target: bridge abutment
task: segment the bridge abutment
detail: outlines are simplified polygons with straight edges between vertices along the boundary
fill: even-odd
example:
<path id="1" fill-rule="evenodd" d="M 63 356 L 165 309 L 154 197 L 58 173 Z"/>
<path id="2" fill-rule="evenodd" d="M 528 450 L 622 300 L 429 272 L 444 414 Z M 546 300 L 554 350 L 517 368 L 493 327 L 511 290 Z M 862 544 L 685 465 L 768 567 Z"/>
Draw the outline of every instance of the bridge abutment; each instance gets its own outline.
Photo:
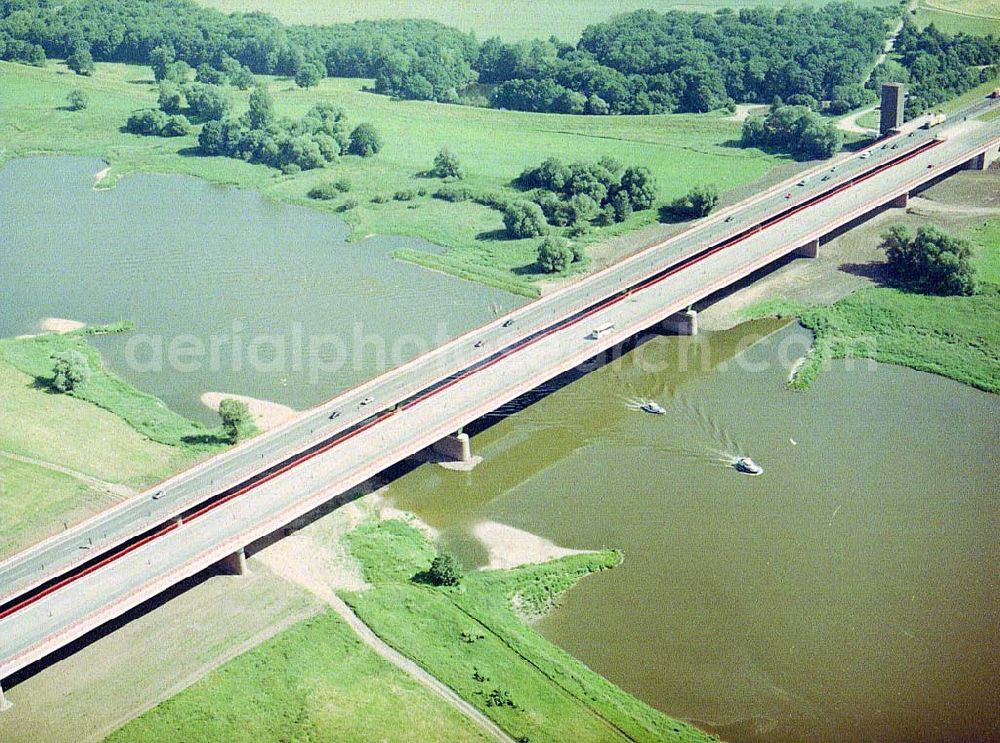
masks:
<path id="1" fill-rule="evenodd" d="M 0 685 L 0 712 L 3 712 L 11 708 L 14 705 L 5 697 L 2 685 Z"/>
<path id="2" fill-rule="evenodd" d="M 908 193 L 904 193 L 889 201 L 887 205 L 891 208 L 903 208 L 905 209 L 908 205 Z"/>
<path id="3" fill-rule="evenodd" d="M 245 575 L 248 571 L 244 547 L 241 547 L 235 552 L 220 560 L 218 564 L 222 572 L 232 575 Z"/>
<path id="4" fill-rule="evenodd" d="M 690 308 L 675 314 L 665 319 L 662 323 L 663 330 L 677 335 L 694 336 L 698 334 L 698 319 L 697 312 Z"/>
<path id="5" fill-rule="evenodd" d="M 819 239 L 817 238 L 795 250 L 793 254 L 798 257 L 815 258 L 818 256 L 819 246 Z"/>

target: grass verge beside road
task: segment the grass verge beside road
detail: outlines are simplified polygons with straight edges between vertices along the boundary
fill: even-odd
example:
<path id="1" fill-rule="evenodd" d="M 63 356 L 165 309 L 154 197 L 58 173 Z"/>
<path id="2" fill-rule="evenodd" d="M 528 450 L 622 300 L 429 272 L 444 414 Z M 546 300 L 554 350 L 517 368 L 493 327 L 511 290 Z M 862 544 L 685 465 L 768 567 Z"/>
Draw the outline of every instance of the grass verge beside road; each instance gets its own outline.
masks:
<path id="1" fill-rule="evenodd" d="M 613 567 L 621 558 L 613 550 L 572 556 L 541 565 L 530 565 L 508 571 L 478 571 L 466 574 L 458 588 L 435 588 L 412 579 L 427 568 L 436 552 L 419 530 L 399 520 L 361 525 L 348 535 L 349 544 L 372 588 L 363 592 L 342 594 L 360 618 L 387 643 L 422 666 L 487 715 L 514 738 L 535 741 L 562 740 L 584 741 L 613 740 L 704 741 L 715 739 L 689 725 L 669 718 L 623 691 L 539 635 L 522 618 L 541 614 L 559 599 L 560 594 L 588 574 Z"/>

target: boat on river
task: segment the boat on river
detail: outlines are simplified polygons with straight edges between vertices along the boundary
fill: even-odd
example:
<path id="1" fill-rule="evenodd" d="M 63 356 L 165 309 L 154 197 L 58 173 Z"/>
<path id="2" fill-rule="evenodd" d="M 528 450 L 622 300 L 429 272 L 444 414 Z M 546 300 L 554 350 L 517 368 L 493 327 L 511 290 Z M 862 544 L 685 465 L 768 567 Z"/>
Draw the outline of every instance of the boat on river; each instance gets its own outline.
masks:
<path id="1" fill-rule="evenodd" d="M 656 415 L 663 415 L 667 412 L 663 407 L 656 402 L 651 400 L 646 400 L 640 407 L 641 410 L 648 413 Z"/>
<path id="2" fill-rule="evenodd" d="M 754 462 L 751 458 L 743 456 L 738 458 L 733 464 L 733 467 L 738 471 L 742 473 L 755 476 L 763 473 L 763 468 Z"/>

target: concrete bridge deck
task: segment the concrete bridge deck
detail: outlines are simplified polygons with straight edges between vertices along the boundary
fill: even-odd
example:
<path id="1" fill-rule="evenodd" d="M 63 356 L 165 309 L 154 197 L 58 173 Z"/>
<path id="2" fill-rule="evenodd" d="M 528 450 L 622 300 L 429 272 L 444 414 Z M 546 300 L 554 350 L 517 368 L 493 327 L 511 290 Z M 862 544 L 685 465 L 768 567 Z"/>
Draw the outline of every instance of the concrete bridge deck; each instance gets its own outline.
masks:
<path id="1" fill-rule="evenodd" d="M 201 569 L 240 552 L 243 546 L 278 529 L 303 514 L 546 381 L 791 252 L 815 249 L 822 237 L 882 205 L 897 203 L 923 184 L 967 163 L 982 167 L 1000 144 L 1000 122 L 960 121 L 939 131 L 948 139 L 930 142 L 938 132 L 915 131 L 878 145 L 865 160 L 853 154 L 817 168 L 805 187 L 786 183 L 699 224 L 691 230 L 458 339 L 300 416 L 269 436 L 261 437 L 158 486 L 165 496 L 153 501 L 149 492 L 9 560 L 0 567 L 0 679 L 9 676 Z M 611 323 L 614 330 L 597 340 L 587 337 L 594 326 Z M 103 560 L 80 574 L 81 566 L 96 551 Z M 367 395 L 376 398 L 371 406 L 359 405 Z M 55 581 L 47 592 L 37 590 Z"/>

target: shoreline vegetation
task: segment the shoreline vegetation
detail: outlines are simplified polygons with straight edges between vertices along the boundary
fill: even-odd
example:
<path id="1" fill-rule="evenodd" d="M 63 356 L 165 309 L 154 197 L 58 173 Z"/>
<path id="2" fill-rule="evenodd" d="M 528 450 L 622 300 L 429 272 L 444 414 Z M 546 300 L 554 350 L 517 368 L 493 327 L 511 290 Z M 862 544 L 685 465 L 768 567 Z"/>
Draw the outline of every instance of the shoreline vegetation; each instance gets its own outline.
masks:
<path id="1" fill-rule="evenodd" d="M 977 249 L 974 263 L 980 284 L 978 291 L 970 296 L 941 296 L 878 285 L 860 289 L 831 304 L 823 305 L 792 301 L 781 297 L 764 300 L 746 308 L 743 313 L 745 320 L 763 317 L 794 318 L 814 334 L 814 345 L 790 375 L 788 386 L 796 390 L 807 390 L 832 359 L 865 358 L 944 376 L 993 394 L 1000 394 L 1000 220 L 994 218 L 966 232 Z M 875 274 L 884 269 L 884 264 L 875 264 Z"/>
<path id="2" fill-rule="evenodd" d="M 337 591 L 355 613 L 380 639 L 436 677 L 517 740 L 620 740 L 696 742 L 718 740 L 694 727 L 671 718 L 631 696 L 543 638 L 526 623 L 557 606 L 561 595 L 585 576 L 615 567 L 622 557 L 612 550 L 565 555 L 554 560 L 507 569 L 467 571 L 455 587 L 434 586 L 422 579 L 436 553 L 430 531 L 412 514 L 386 512 L 360 520 L 340 540 L 351 551 L 346 560 L 359 567 L 366 589 Z M 353 729 L 341 714 L 326 709 L 326 700 L 342 698 L 350 707 L 355 674 L 344 671 L 370 661 L 370 652 L 352 635 L 344 620 L 329 612 L 298 624 L 220 667 L 171 699 L 127 723 L 109 741 L 154 741 L 183 732 L 188 740 L 225 740 L 246 729 L 270 739 L 307 729 L 320 738 Z M 378 705 L 366 711 L 366 738 L 381 730 L 408 740 L 407 734 L 386 725 L 394 717 Z M 243 699 L 247 694 L 232 687 L 251 674 L 254 704 L 232 703 L 224 715 L 212 714 L 221 699 Z M 330 652 L 330 642 L 352 645 L 350 654 Z M 313 574 L 313 580 L 328 580 L 336 587 L 335 578 Z M 275 707 L 295 711 L 275 716 Z M 454 731 L 447 739 L 460 739 Z"/>

